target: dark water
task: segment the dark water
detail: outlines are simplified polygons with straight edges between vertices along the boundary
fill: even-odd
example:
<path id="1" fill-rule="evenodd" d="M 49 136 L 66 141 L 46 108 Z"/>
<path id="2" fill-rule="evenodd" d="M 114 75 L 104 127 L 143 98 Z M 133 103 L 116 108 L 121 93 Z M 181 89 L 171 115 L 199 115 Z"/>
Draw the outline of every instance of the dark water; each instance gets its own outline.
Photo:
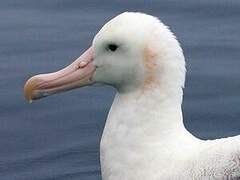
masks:
<path id="1" fill-rule="evenodd" d="M 0 134 L 0 180 L 100 180 L 99 151 L 99 142 L 105 119 L 115 93 L 113 89 L 108 87 L 95 88 L 93 87 L 85 88 L 45 99 L 29 105 L 24 99 L 22 93 L 24 83 L 26 79 L 34 74 L 56 70 L 61 68 L 68 64 L 89 46 L 94 35 L 104 23 L 116 15 L 124 11 L 142 11 L 159 17 L 172 28 L 178 37 L 184 49 L 188 67 L 188 74 L 185 92 L 185 100 L 183 105 L 186 127 L 195 135 L 204 139 L 230 136 L 240 134 L 240 25 L 239 21 L 240 15 L 240 1 L 232 0 L 208 0 L 194 1 L 187 0 L 151 1 L 136 0 L 129 2 L 125 1 L 106 1 L 50 0 L 36 0 L 6 1 L 0 0 L 0 7 Z"/>

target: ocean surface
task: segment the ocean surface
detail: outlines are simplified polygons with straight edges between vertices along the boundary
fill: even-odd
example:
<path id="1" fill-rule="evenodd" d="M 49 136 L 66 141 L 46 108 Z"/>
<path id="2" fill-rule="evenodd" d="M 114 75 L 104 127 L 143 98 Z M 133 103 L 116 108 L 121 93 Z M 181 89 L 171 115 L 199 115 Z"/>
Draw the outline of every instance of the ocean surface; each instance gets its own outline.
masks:
<path id="1" fill-rule="evenodd" d="M 53 96 L 30 104 L 26 102 L 23 96 L 23 87 L 25 82 L 30 76 L 40 73 L 55 71 L 70 63 L 89 47 L 94 36 L 104 23 L 121 12 L 128 11 L 139 11 L 151 14 L 160 18 L 165 24 L 169 25 L 180 41 L 185 53 L 188 71 L 183 106 L 185 127 L 194 135 L 203 139 L 212 139 L 240 134 L 240 12 L 240 1 L 234 0 L 203 0 L 199 1 L 189 0 L 135 0 L 127 1 L 115 0 L 111 1 L 47 0 L 4 0 L 0 0 L 0 151 L 0 180 L 100 180 L 99 143 L 107 114 L 115 94 L 115 90 L 110 87 L 88 87 Z"/>

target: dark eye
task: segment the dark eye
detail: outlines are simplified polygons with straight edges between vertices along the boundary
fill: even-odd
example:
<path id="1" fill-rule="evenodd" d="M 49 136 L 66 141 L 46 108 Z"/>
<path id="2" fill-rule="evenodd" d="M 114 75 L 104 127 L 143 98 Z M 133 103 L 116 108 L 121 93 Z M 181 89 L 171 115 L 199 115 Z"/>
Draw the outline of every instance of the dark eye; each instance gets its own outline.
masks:
<path id="1" fill-rule="evenodd" d="M 117 50 L 118 49 L 118 45 L 114 44 L 109 44 L 107 48 L 111 51 L 113 52 Z"/>

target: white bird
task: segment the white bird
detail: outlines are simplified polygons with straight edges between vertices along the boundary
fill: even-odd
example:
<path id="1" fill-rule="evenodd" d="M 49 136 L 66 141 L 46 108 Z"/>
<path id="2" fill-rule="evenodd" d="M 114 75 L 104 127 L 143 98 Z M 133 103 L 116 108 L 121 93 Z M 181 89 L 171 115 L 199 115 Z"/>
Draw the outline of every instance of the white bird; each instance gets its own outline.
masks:
<path id="1" fill-rule="evenodd" d="M 169 180 L 236 179 L 240 179 L 240 136 L 221 139 L 204 141 L 197 138 L 187 131 L 184 126 L 181 108 L 185 78 L 185 60 L 181 47 L 172 32 L 157 18 L 141 13 L 127 12 L 119 15 L 105 24 L 95 37 L 91 46 L 86 52 L 70 65 L 63 70 L 53 73 L 34 76 L 25 84 L 25 96 L 29 101 L 74 88 L 97 83 L 111 85 L 118 90 L 108 116 L 101 141 L 100 148 L 101 171 L 103 180 Z"/>

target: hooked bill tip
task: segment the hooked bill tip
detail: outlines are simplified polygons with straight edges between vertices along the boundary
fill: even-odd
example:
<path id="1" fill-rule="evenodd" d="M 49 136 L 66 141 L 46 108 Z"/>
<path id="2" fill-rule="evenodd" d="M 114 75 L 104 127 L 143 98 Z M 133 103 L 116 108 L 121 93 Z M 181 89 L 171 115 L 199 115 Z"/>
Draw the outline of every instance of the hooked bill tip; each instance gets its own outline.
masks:
<path id="1" fill-rule="evenodd" d="M 24 87 L 24 95 L 26 100 L 30 103 L 32 103 L 32 94 L 35 87 L 35 82 L 34 81 L 35 79 L 34 78 L 30 78 L 26 83 Z"/>

